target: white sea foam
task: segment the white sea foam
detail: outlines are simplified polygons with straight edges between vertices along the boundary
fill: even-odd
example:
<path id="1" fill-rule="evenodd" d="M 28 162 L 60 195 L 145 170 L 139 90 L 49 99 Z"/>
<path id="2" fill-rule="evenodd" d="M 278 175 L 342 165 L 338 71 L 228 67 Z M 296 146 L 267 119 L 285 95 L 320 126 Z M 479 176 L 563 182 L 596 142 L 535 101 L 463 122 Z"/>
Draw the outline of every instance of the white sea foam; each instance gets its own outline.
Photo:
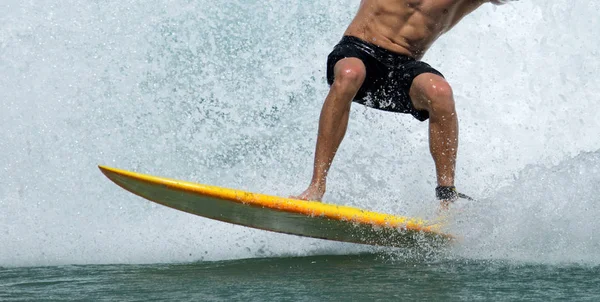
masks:
<path id="1" fill-rule="evenodd" d="M 45 265 L 79 263 L 136 263 L 231 259 L 248 257 L 357 252 L 361 247 L 263 232 L 212 221 L 167 209 L 133 196 L 107 181 L 94 166 L 100 164 L 205 183 L 284 195 L 301 192 L 309 180 L 320 106 L 326 93 L 325 58 L 355 13 L 359 1 L 309 1 L 289 0 L 262 2 L 236 0 L 193 3 L 186 1 L 31 2 L 5 1 L 0 5 L 0 163 L 3 184 L 0 188 L 0 265 Z M 597 2 L 557 0 L 550 3 L 539 0 L 517 2 L 499 7 L 488 5 L 467 18 L 433 47 L 424 59 L 440 70 L 453 85 L 461 120 L 461 142 L 457 178 L 458 189 L 481 198 L 481 206 L 470 205 L 455 230 L 470 239 L 456 255 L 477 258 L 533 259 L 550 262 L 600 262 L 596 252 L 600 239 L 591 232 L 597 228 L 597 164 L 600 123 L 597 112 L 600 63 L 597 32 L 600 28 Z M 326 201 L 415 216 L 435 208 L 433 166 L 427 147 L 427 126 L 408 117 L 354 106 L 348 133 L 331 171 Z"/>

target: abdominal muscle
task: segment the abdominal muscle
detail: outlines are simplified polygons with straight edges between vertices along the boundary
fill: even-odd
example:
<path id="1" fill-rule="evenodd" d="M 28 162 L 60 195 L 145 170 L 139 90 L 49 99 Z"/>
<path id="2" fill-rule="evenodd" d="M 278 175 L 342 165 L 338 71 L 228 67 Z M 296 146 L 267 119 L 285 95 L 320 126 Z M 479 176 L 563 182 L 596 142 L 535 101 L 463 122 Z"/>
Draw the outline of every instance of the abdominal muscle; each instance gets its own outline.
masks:
<path id="1" fill-rule="evenodd" d="M 457 0 L 362 0 L 358 13 L 344 34 L 356 37 L 394 52 L 406 55 L 419 60 L 435 40 L 459 21 L 466 12 L 463 8 L 465 1 Z M 465 11 L 465 13 L 457 14 L 457 11 Z"/>

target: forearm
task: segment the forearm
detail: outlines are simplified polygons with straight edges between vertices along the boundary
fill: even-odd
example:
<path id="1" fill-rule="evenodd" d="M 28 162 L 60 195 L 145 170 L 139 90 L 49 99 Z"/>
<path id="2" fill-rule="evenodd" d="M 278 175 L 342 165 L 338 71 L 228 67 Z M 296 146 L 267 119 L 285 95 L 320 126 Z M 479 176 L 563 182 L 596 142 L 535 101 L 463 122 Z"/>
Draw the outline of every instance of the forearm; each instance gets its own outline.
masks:
<path id="1" fill-rule="evenodd" d="M 516 1 L 518 0 L 488 0 L 488 2 L 489 2 L 496 5 L 502 5 L 507 3 L 509 2 Z"/>

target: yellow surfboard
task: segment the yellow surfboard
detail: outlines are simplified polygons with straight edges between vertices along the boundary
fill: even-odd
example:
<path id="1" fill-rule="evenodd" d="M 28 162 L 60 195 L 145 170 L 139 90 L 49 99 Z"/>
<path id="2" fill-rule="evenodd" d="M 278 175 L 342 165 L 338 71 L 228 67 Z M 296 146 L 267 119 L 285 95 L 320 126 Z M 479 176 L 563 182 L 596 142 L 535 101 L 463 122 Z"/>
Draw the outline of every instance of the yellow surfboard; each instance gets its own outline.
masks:
<path id="1" fill-rule="evenodd" d="M 396 247 L 408 247 L 423 242 L 438 246 L 453 241 L 453 237 L 440 231 L 438 225 L 428 223 L 422 219 L 383 214 L 356 208 L 312 201 L 304 201 L 182 181 L 142 174 L 99 165 L 100 170 L 111 180 L 126 190 L 154 202 L 182 211 L 212 219 L 244 226 L 287 234 L 354 243 Z"/>

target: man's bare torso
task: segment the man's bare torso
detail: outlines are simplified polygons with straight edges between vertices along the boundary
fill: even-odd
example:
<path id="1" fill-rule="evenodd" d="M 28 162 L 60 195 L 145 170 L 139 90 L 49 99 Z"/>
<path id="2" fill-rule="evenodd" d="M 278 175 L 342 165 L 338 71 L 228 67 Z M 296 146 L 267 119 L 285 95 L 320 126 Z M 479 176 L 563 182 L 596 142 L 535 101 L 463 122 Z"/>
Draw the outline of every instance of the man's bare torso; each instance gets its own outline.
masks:
<path id="1" fill-rule="evenodd" d="M 403 54 L 420 59 L 436 39 L 455 25 L 465 16 L 483 4 L 487 0 L 362 0 L 357 15 L 347 29 L 345 35 L 354 36 L 394 52 Z"/>

